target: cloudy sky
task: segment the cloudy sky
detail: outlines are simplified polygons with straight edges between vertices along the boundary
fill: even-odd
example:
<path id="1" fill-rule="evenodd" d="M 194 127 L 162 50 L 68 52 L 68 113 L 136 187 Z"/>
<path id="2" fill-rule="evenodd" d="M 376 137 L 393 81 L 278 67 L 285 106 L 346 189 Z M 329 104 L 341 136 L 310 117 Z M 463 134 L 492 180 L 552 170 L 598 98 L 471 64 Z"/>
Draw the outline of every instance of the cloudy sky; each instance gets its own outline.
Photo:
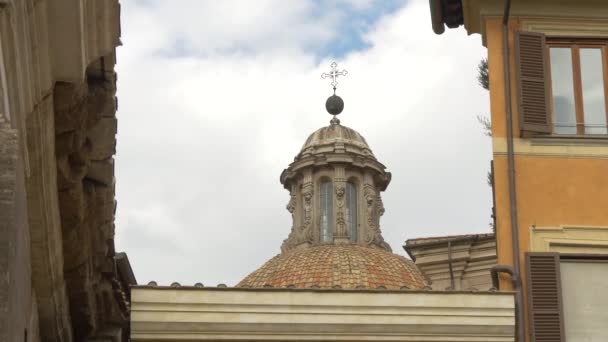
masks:
<path id="1" fill-rule="evenodd" d="M 290 228 L 290 214 L 284 209 L 290 194 L 279 184 L 279 175 L 297 153 L 308 135 L 331 120 L 323 105 L 332 91 L 328 81 L 319 78 L 333 60 L 350 73 L 340 81 L 338 92 L 346 102 L 341 123 L 363 133 L 378 159 L 393 173 L 393 180 L 384 195 L 385 213 L 382 223 L 383 234 L 396 253 L 403 254 L 404 239 L 428 236 L 489 232 L 491 193 L 485 179 L 491 157 L 491 143 L 475 117 L 489 112 L 488 94 L 476 82 L 476 64 L 487 54 L 479 36 L 468 36 L 463 29 L 449 30 L 439 37 L 432 32 L 427 1 L 285 0 L 131 0 L 122 2 L 122 45 L 118 51 L 119 123 L 116 162 L 117 191 L 116 250 L 127 252 L 140 284 L 153 280 L 166 285 L 172 282 L 233 285 L 277 253 Z"/>

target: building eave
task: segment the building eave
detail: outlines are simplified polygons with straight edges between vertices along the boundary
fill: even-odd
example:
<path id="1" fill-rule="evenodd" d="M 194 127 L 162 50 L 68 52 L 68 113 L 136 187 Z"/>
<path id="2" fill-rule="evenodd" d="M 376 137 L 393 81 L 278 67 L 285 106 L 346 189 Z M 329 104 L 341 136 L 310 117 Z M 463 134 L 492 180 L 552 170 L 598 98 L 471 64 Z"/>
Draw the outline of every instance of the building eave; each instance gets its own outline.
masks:
<path id="1" fill-rule="evenodd" d="M 449 28 L 456 28 L 464 24 L 463 0 L 429 0 L 429 5 L 431 13 L 431 19 L 433 31 L 437 34 L 441 34 L 445 32 L 445 25 Z"/>

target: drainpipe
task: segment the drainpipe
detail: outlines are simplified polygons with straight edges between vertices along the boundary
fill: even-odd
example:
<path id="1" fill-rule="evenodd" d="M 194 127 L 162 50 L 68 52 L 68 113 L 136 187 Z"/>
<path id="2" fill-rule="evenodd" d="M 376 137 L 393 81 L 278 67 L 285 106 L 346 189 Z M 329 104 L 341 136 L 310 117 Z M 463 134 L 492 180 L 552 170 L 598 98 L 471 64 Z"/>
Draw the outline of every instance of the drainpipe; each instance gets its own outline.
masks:
<path id="1" fill-rule="evenodd" d="M 516 197 L 515 174 L 515 166 L 513 140 L 513 126 L 512 121 L 511 94 L 509 48 L 509 29 L 508 24 L 511 4 L 511 0 L 505 0 L 505 4 L 502 24 L 503 56 L 505 87 L 505 96 L 507 136 L 508 176 L 512 240 L 513 268 L 512 272 L 510 272 L 502 266 L 497 266 L 492 276 L 498 278 L 496 272 L 505 272 L 510 274 L 515 292 L 516 326 L 516 341 L 520 342 L 524 342 L 523 307 L 523 298 L 520 273 L 520 260 L 518 230 L 518 218 Z"/>
<path id="2" fill-rule="evenodd" d="M 499 288 L 499 282 L 498 273 L 505 273 L 509 274 L 512 278 L 513 279 L 514 272 L 512 267 L 504 265 L 496 265 L 491 268 L 490 271 L 491 272 L 492 288 L 498 290 Z"/>
<path id="3" fill-rule="evenodd" d="M 450 277 L 450 281 L 451 287 L 450 285 L 450 290 L 455 290 L 455 281 L 453 272 L 452 259 L 452 251 L 451 240 L 448 240 L 448 246 L 447 244 L 448 250 L 448 262 Z"/>

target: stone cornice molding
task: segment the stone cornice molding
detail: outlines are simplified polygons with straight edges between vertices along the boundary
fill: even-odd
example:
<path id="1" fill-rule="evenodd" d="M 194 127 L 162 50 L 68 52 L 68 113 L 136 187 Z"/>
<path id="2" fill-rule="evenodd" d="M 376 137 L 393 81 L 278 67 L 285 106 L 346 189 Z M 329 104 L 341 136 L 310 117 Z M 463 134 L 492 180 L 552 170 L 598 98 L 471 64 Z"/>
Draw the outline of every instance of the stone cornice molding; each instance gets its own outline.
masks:
<path id="1" fill-rule="evenodd" d="M 59 1 L 46 1 L 48 24 L 48 44 L 54 48 L 48 50 L 50 56 L 52 73 L 55 80 L 68 82 L 79 83 L 84 81 L 86 70 L 89 64 L 101 56 L 105 56 L 113 53 L 115 47 L 121 45 L 120 38 L 120 4 L 116 1 L 99 0 L 95 1 L 75 0 L 63 0 Z"/>
<path id="2" fill-rule="evenodd" d="M 451 286 L 449 265 L 451 260 L 455 289 L 473 289 L 486 290 L 492 287 L 490 275 L 490 268 L 497 264 L 495 235 L 487 234 L 471 235 L 440 238 L 419 239 L 423 241 L 408 240 L 404 248 L 412 258 L 434 290 L 443 290 Z M 448 249 L 448 240 L 452 244 Z M 448 256 L 451 249 L 451 258 Z"/>
<path id="3" fill-rule="evenodd" d="M 530 227 L 530 251 L 537 252 L 554 252 L 587 254 L 608 253 L 608 226 L 583 226 L 565 225 L 557 227 Z"/>
<path id="4" fill-rule="evenodd" d="M 261 289 L 162 289 L 136 287 L 132 289 L 131 336 L 133 341 L 238 340 L 276 340 L 291 341 L 314 340 L 356 341 L 373 340 L 398 341 L 514 341 L 514 302 L 512 293 L 421 292 L 345 291 L 303 291 L 285 290 L 265 291 Z"/>
<path id="5" fill-rule="evenodd" d="M 385 171 L 386 167 L 375 159 L 370 157 L 346 152 L 348 153 L 326 153 L 307 156 L 299 159 L 290 164 L 288 168 L 283 171 L 279 179 L 284 186 L 289 191 L 290 183 L 298 177 L 300 172 L 307 168 L 327 166 L 334 164 L 342 164 L 364 170 L 369 169 L 377 173 L 376 177 L 381 186 L 382 190 L 386 189 L 391 179 L 390 173 Z"/>
<path id="6" fill-rule="evenodd" d="M 601 138 L 550 137 L 544 138 L 522 139 L 514 139 L 514 153 L 517 155 L 523 155 L 539 157 L 560 157 L 590 159 L 608 159 L 608 141 L 605 137 Z M 507 148 L 506 145 L 506 138 L 496 137 L 492 138 L 493 148 L 493 154 L 496 156 L 505 156 Z"/>
<path id="7" fill-rule="evenodd" d="M 548 36 L 571 37 L 594 37 L 603 38 L 608 37 L 608 20 L 578 19 L 568 21 L 551 19 L 533 18 L 525 18 L 521 20 L 521 26 L 523 30 L 528 31 L 542 33 Z"/>
<path id="8" fill-rule="evenodd" d="M 564 30 L 551 24 L 558 22 L 560 26 L 570 21 L 579 27 L 575 28 L 569 24 L 572 33 L 576 32 L 585 35 L 601 35 L 606 32 L 603 25 L 608 16 L 605 12 L 596 10 L 604 4 L 604 0 L 579 0 L 575 2 L 547 0 L 527 0 L 514 2 L 511 7 L 510 18 L 519 19 L 531 23 L 522 29 L 553 34 Z M 501 19 L 504 11 L 504 3 L 500 1 L 486 0 L 462 0 L 464 20 L 464 25 L 469 35 L 476 33 L 482 34 L 484 45 L 486 40 L 485 27 L 485 20 L 491 18 Z M 539 24 L 544 21 L 548 24 Z M 564 28 L 568 27 L 567 23 Z"/>

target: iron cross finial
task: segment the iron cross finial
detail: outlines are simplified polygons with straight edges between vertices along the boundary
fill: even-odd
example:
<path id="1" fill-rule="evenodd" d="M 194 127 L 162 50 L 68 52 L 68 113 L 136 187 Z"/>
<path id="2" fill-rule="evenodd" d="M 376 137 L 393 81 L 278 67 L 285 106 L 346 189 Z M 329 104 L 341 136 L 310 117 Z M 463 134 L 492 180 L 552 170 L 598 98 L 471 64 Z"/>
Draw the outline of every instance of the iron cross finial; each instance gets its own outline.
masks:
<path id="1" fill-rule="evenodd" d="M 336 68 L 338 63 L 334 62 L 333 61 L 331 65 L 332 69 L 329 73 L 324 73 L 320 76 L 324 79 L 330 77 L 332 78 L 331 86 L 332 84 L 334 91 L 335 94 L 336 87 L 338 83 L 337 81 L 337 77 L 340 76 L 345 76 L 349 73 L 345 70 L 339 71 Z"/>

